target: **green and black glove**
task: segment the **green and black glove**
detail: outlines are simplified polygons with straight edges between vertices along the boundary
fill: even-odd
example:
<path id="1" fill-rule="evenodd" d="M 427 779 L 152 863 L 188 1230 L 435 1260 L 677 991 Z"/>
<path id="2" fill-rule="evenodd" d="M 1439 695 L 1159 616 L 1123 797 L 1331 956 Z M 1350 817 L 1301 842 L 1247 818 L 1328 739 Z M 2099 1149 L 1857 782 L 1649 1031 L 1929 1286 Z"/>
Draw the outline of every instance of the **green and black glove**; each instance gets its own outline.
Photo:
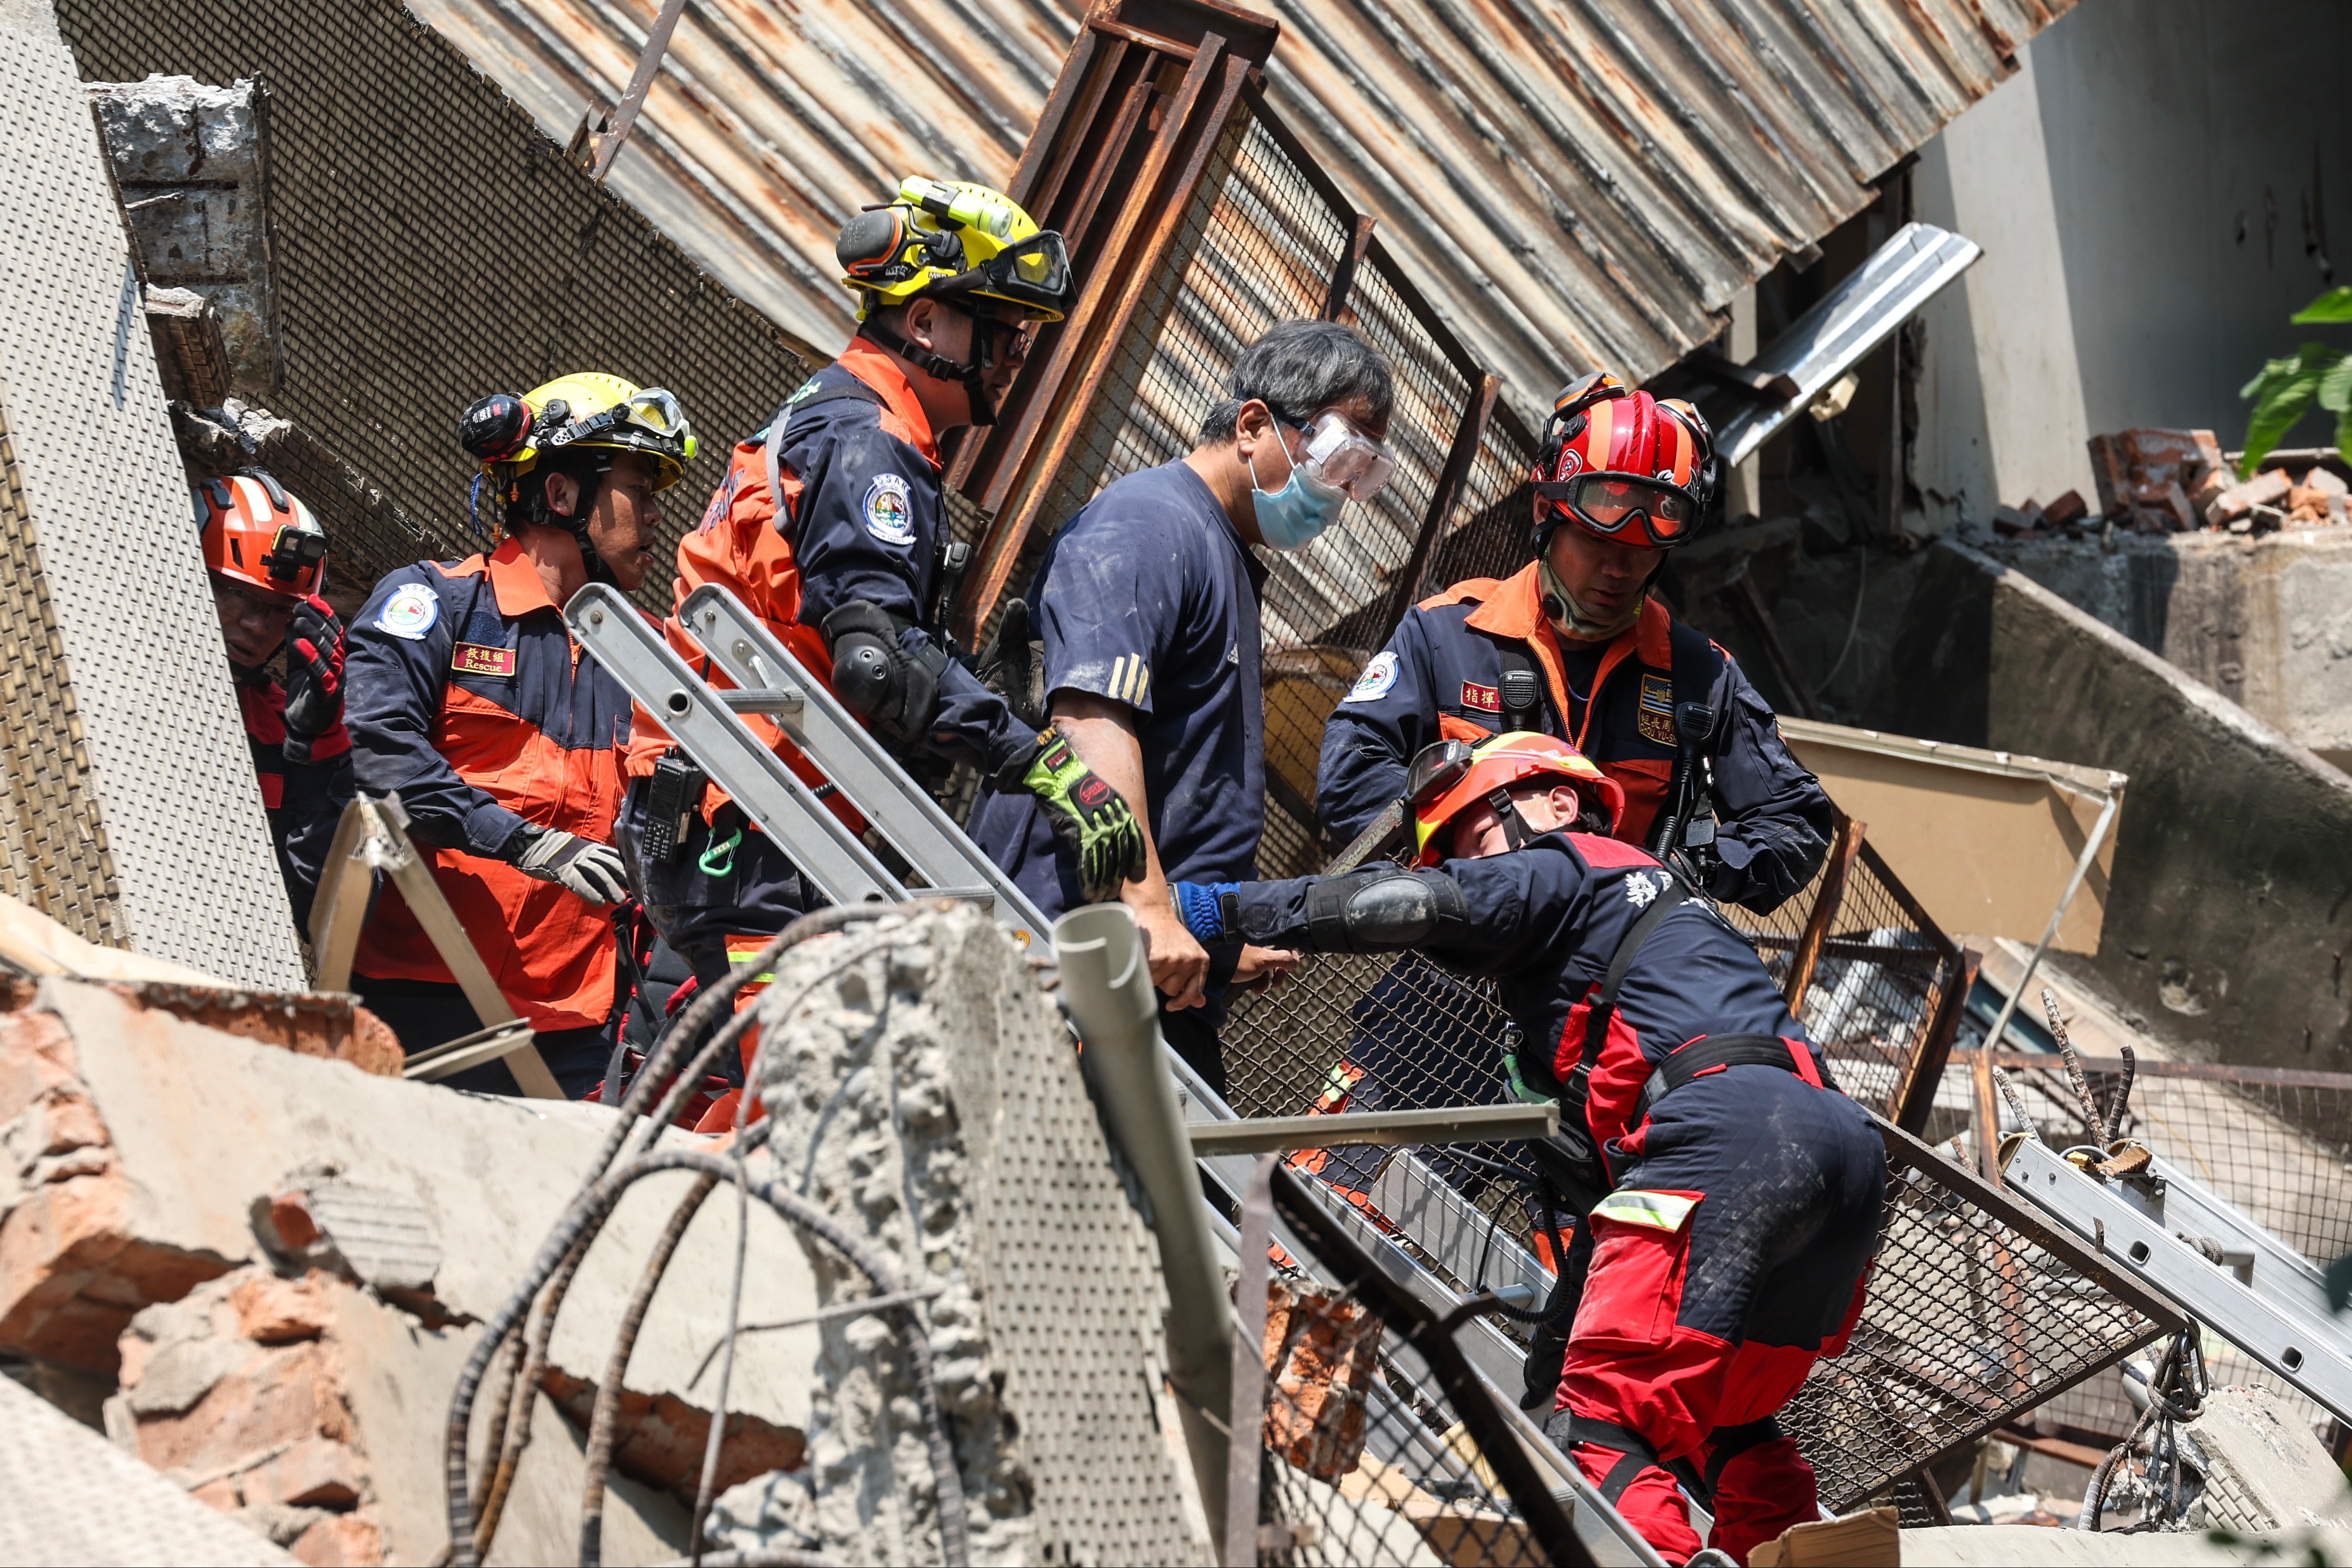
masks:
<path id="1" fill-rule="evenodd" d="M 1084 897 L 1091 903 L 1115 899 L 1125 883 L 1141 879 L 1146 866 L 1145 843 L 1141 826 L 1119 792 L 1088 766 L 1057 731 L 1049 729 L 1041 734 L 1024 769 L 1017 760 L 1007 773 L 1018 769 L 1017 784 L 1034 793 L 1056 835 L 1076 852 Z"/>

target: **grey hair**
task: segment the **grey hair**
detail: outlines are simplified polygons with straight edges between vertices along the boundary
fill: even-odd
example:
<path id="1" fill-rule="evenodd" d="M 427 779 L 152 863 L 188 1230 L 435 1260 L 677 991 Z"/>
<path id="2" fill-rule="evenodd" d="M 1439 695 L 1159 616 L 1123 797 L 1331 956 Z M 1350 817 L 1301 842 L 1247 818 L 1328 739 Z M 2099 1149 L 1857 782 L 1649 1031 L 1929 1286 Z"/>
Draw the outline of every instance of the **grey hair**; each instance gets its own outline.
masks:
<path id="1" fill-rule="evenodd" d="M 1201 444 L 1218 445 L 1235 439 L 1240 409 L 1246 401 L 1262 401 L 1282 422 L 1301 426 L 1320 410 L 1360 397 L 1370 403 L 1372 424 L 1385 423 L 1394 400 L 1393 375 L 1387 360 L 1352 328 L 1335 321 L 1292 320 L 1277 324 L 1244 351 L 1230 374 L 1229 396 L 1213 406 L 1202 423 Z"/>

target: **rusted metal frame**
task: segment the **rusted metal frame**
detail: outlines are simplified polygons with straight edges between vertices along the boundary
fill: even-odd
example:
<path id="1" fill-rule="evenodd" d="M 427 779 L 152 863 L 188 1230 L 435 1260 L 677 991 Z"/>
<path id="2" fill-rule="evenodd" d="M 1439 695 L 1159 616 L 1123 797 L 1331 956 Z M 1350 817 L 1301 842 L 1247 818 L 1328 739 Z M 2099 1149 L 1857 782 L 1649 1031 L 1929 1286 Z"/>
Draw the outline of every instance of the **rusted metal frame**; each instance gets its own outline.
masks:
<path id="1" fill-rule="evenodd" d="M 1954 958 L 1945 961 L 1956 971 L 1937 1001 L 1927 1034 L 1904 1065 L 1897 1085 L 1890 1097 L 1886 1116 L 1898 1126 L 1916 1136 L 1923 1135 L 1971 991 L 1981 963 L 1981 953 L 1961 948 Z"/>
<path id="2" fill-rule="evenodd" d="M 1034 442 L 1019 456 L 1019 502 L 1002 510 L 986 540 L 978 571 L 969 575 L 956 611 L 959 636 L 972 641 L 1000 596 L 1037 515 L 1087 422 L 1087 414 L 1140 303 L 1190 213 L 1202 177 L 1254 67 L 1213 35 L 1203 42 L 1175 98 L 1169 102 L 1140 178 L 1110 244 L 1088 262 L 1108 288 L 1082 300 L 1056 346 L 1057 384 L 1040 392 L 1052 406 L 1039 417 L 1039 429 L 1051 431 L 1041 449 Z M 1212 76 L 1223 75 L 1207 114 L 1200 112 Z M 990 489 L 1011 496 L 1015 476 L 1001 474 Z M 1134 245 L 1145 212 L 1155 216 L 1141 245 Z M 1074 387 L 1067 380 L 1068 367 L 1082 363 L 1085 371 Z"/>
<path id="3" fill-rule="evenodd" d="M 1091 27 L 1084 27 L 1075 40 L 1004 190 L 1007 196 L 1037 216 L 1052 200 L 1083 144 L 1076 138 L 1057 145 L 1064 121 L 1075 118 L 1079 124 L 1090 123 L 1111 76 L 1129 47 L 1124 38 L 1108 38 L 1102 69 L 1097 70 L 1096 54 L 1106 47 L 1104 35 Z"/>
<path id="4" fill-rule="evenodd" d="M 1347 308 L 1354 278 L 1372 237 L 1377 220 L 1373 215 L 1360 215 L 1356 218 L 1350 242 L 1331 276 L 1320 318 L 1326 321 L 1337 321 Z"/>
<path id="5" fill-rule="evenodd" d="M 1029 363 L 1005 396 L 995 423 L 982 439 L 963 442 L 946 479 L 985 512 L 996 514 L 1081 343 L 1077 325 L 1112 284 L 1112 268 L 1087 268 L 1095 248 L 1087 243 L 1101 199 L 1134 155 L 1133 142 L 1157 93 L 1152 83 L 1160 57 L 1123 45 L 1105 55 L 1099 68 L 1101 93 L 1089 96 L 1093 112 L 1077 121 L 1066 139 L 1073 154 L 1087 148 L 1100 149 L 1072 203 L 1063 204 L 1057 188 L 1052 204 L 1033 210 L 1039 222 L 1062 233 L 1086 279 L 1077 306 L 1065 321 L 1041 329 Z M 1097 119 L 1112 101 L 1118 104 L 1105 127 Z M 1056 178 L 1066 183 L 1067 170 Z"/>
<path id="6" fill-rule="evenodd" d="M 1792 954 L 1783 987 L 1790 1015 L 1800 1016 L 1830 927 L 1840 909 L 1850 869 L 1863 842 L 1866 825 L 1837 811 L 1832 841 L 1824 866 L 1821 888 Z"/>
<path id="7" fill-rule="evenodd" d="M 685 7 L 685 0 L 665 0 L 651 26 L 627 87 L 599 142 L 591 178 L 600 183 L 606 177 L 631 132 L 660 67 L 677 22 Z"/>
<path id="8" fill-rule="evenodd" d="M 1280 27 L 1276 19 L 1226 0 L 1095 0 L 1087 8 L 1087 24 L 1094 29 L 1133 41 L 1153 49 L 1190 58 L 1213 37 L 1221 47 L 1259 66 L 1269 57 Z"/>
<path id="9" fill-rule="evenodd" d="M 1490 373 L 1482 374 L 1472 386 L 1409 559 L 1391 586 L 1379 625 L 1377 646 L 1384 646 L 1417 596 L 1420 584 L 1452 518 L 1469 473 L 1481 449 L 1488 419 L 1496 406 L 1502 381 L 1500 377 Z"/>
<path id="10" fill-rule="evenodd" d="M 1266 97 L 1262 82 L 1254 82 L 1244 89 L 1244 100 L 1255 121 L 1345 229 L 1353 227 L 1360 216 L 1352 199 L 1330 175 L 1318 157 L 1304 145 Z"/>
<path id="11" fill-rule="evenodd" d="M 1377 234 L 1367 246 L 1366 264 L 1385 281 L 1426 337 L 1467 384 L 1474 386 L 1487 368 L 1476 360 L 1450 326 L 1439 316 L 1407 272 L 1388 251 Z"/>

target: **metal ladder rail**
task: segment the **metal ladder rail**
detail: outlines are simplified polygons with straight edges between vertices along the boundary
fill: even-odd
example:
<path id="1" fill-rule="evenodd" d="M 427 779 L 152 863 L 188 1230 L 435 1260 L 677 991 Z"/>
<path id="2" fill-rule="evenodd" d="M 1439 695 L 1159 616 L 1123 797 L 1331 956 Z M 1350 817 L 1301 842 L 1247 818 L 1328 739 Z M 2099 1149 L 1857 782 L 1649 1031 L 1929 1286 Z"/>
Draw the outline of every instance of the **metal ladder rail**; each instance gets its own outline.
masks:
<path id="1" fill-rule="evenodd" d="M 778 724 L 907 860 L 937 888 L 962 894 L 983 889 L 992 897 L 992 914 L 1025 946 L 1040 952 L 1050 948 L 1050 923 L 1019 888 L 985 856 L 929 793 L 919 785 L 875 736 L 803 668 L 768 626 L 726 588 L 709 584 L 691 594 L 681 607 L 680 619 L 715 663 L 741 691 L 792 691 L 798 702 L 773 714 Z"/>
<path id="2" fill-rule="evenodd" d="M 565 618 L 585 650 L 631 694 L 771 837 L 792 845 L 794 865 L 837 904 L 904 900 L 908 889 L 738 716 L 745 711 L 786 718 L 802 699 L 795 689 L 718 693 L 668 644 L 661 629 L 614 586 L 593 583 L 579 590 L 565 607 Z"/>
<path id="3" fill-rule="evenodd" d="M 2168 1162 L 2155 1160 L 2145 1175 L 2104 1179 L 2075 1167 L 2049 1144 L 2030 1138 L 2019 1143 L 2002 1173 L 2006 1184 L 2194 1318 L 2337 1416 L 2352 1423 L 2352 1335 L 2330 1310 L 2319 1273 L 2257 1224 Z M 2226 1261 L 2215 1261 L 2185 1237 L 2219 1243 Z"/>

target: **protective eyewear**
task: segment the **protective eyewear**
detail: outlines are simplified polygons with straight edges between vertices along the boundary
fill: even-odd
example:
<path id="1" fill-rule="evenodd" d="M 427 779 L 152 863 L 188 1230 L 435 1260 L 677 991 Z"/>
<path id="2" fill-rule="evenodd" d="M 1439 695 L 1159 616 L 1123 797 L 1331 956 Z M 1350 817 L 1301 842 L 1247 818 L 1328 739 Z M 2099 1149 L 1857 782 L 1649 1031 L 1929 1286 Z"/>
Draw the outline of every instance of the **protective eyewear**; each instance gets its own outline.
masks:
<path id="1" fill-rule="evenodd" d="M 1532 488 L 1538 498 L 1570 514 L 1577 522 L 1599 535 L 1613 538 L 1637 523 L 1647 545 L 1662 548 L 1685 542 L 1698 521 L 1698 503 L 1688 492 L 1665 482 L 1617 474 L 1582 474 L 1563 481 L 1536 482 Z"/>
<path id="2" fill-rule="evenodd" d="M 1406 795 L 1411 805 L 1417 810 L 1432 805 L 1466 777 L 1475 761 L 1475 749 L 1470 742 L 1450 740 L 1434 742 L 1419 752 L 1409 765 L 1406 779 Z"/>
<path id="3" fill-rule="evenodd" d="M 240 585 L 216 573 L 212 574 L 212 584 L 217 598 L 224 603 L 234 620 L 254 619 L 265 626 L 282 627 L 289 623 L 298 606 L 294 600 L 274 595 L 266 595 Z"/>
<path id="4" fill-rule="evenodd" d="M 628 426 L 655 437 L 666 448 L 676 450 L 684 460 L 695 457 L 698 444 L 690 424 L 675 396 L 665 389 L 655 388 L 639 391 L 619 404 L 584 420 L 564 426 L 546 437 L 550 447 L 564 447 Z"/>
<path id="5" fill-rule="evenodd" d="M 1047 230 L 1008 247 L 976 266 L 967 277 L 977 274 L 973 286 L 977 290 L 1056 313 L 1066 312 L 1074 300 L 1071 268 L 1062 237 L 1057 232 Z"/>
<path id="6" fill-rule="evenodd" d="M 1386 483 L 1395 468 L 1392 450 L 1384 443 L 1362 434 L 1345 416 L 1327 409 L 1299 427 L 1306 438 L 1297 461 L 1310 479 L 1328 489 L 1343 491 L 1359 502 L 1369 501 Z"/>

